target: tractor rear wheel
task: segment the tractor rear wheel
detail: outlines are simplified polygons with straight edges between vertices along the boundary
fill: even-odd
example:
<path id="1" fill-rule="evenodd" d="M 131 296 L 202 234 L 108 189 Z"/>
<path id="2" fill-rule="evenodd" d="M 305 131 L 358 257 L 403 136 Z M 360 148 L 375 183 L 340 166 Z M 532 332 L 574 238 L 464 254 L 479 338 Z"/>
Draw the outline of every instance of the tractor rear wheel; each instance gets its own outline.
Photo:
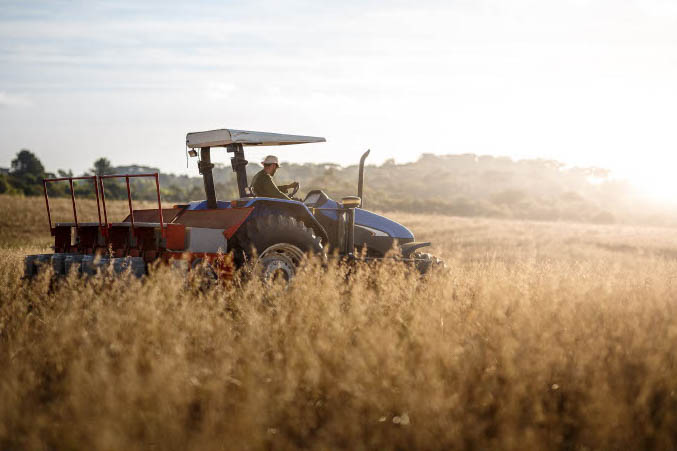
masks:
<path id="1" fill-rule="evenodd" d="M 265 280 L 273 280 L 279 278 L 288 281 L 292 279 L 296 273 L 296 269 L 304 258 L 306 253 L 324 255 L 324 249 L 320 238 L 315 235 L 312 229 L 293 217 L 276 214 L 255 217 L 246 222 L 236 235 L 238 246 L 248 259 L 252 259 L 254 255 L 258 256 L 255 262 L 255 271 Z"/>

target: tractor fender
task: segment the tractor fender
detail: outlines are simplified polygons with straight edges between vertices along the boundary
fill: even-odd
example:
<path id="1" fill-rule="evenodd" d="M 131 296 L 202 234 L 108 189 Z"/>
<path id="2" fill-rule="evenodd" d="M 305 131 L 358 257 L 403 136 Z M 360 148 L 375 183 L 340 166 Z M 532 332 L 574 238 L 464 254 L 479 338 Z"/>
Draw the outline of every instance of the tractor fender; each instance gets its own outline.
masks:
<path id="1" fill-rule="evenodd" d="M 274 198 L 257 197 L 249 199 L 244 207 L 255 207 L 250 217 L 254 217 L 272 214 L 280 214 L 293 217 L 303 222 L 305 226 L 311 228 L 317 236 L 321 238 L 324 245 L 328 245 L 329 239 L 327 232 L 310 211 L 304 203 L 297 201 Z"/>

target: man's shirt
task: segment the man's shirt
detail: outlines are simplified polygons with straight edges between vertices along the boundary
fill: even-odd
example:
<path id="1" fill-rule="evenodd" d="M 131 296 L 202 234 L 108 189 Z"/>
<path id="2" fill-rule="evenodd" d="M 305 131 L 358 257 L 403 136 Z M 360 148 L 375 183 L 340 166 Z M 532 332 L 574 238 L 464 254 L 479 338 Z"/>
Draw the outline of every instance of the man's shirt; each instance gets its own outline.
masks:
<path id="1" fill-rule="evenodd" d="M 259 197 L 268 197 L 292 200 L 276 186 L 271 176 L 262 169 L 256 174 L 254 176 L 252 180 L 251 185 L 255 195 Z"/>

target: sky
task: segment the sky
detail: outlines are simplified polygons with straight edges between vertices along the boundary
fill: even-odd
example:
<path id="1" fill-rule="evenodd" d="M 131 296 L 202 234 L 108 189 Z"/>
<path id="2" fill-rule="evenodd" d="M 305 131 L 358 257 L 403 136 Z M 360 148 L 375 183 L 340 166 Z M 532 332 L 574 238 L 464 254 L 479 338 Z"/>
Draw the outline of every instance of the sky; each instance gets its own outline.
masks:
<path id="1" fill-rule="evenodd" d="M 573 166 L 597 166 L 611 169 L 617 177 L 630 179 L 647 192 L 666 198 L 677 198 L 677 177 L 672 176 L 677 159 L 677 0 L 588 0 L 310 1 L 60 1 L 0 0 L 0 166 L 7 168 L 17 151 L 25 147 L 36 153 L 49 171 L 67 167 L 81 173 L 104 155 L 116 165 L 136 163 L 153 166 L 167 172 L 198 174 L 194 160 L 186 169 L 185 136 L 187 132 L 226 128 L 324 136 L 328 143 L 253 150 L 246 155 L 253 162 L 273 151 L 283 161 L 355 164 L 364 150 L 371 148 L 370 163 L 414 161 L 423 153 L 452 154 L 464 153 L 558 160 Z M 228 155 L 212 152 L 214 161 L 227 162 Z"/>

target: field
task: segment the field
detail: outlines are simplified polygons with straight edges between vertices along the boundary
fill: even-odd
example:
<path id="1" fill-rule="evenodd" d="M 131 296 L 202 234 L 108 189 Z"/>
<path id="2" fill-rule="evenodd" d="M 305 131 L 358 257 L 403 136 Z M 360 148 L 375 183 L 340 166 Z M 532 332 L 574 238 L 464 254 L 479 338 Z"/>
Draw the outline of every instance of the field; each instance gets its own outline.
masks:
<path id="1" fill-rule="evenodd" d="M 0 197 L 0 449 L 466 449 L 547 450 L 677 449 L 677 237 L 674 229 L 508 221 L 391 213 L 421 239 L 434 241 L 433 252 L 447 261 L 447 269 L 422 278 L 396 263 L 359 267 L 348 275 L 346 269 L 331 263 L 326 271 L 311 261 L 288 289 L 253 282 L 201 291 L 166 268 L 157 268 L 147 281 L 97 279 L 87 282 L 72 278 L 53 288 L 45 277 L 30 285 L 21 281 L 23 255 L 48 251 L 49 239 L 42 199 Z M 125 202 L 113 205 L 117 217 L 124 214 Z"/>

